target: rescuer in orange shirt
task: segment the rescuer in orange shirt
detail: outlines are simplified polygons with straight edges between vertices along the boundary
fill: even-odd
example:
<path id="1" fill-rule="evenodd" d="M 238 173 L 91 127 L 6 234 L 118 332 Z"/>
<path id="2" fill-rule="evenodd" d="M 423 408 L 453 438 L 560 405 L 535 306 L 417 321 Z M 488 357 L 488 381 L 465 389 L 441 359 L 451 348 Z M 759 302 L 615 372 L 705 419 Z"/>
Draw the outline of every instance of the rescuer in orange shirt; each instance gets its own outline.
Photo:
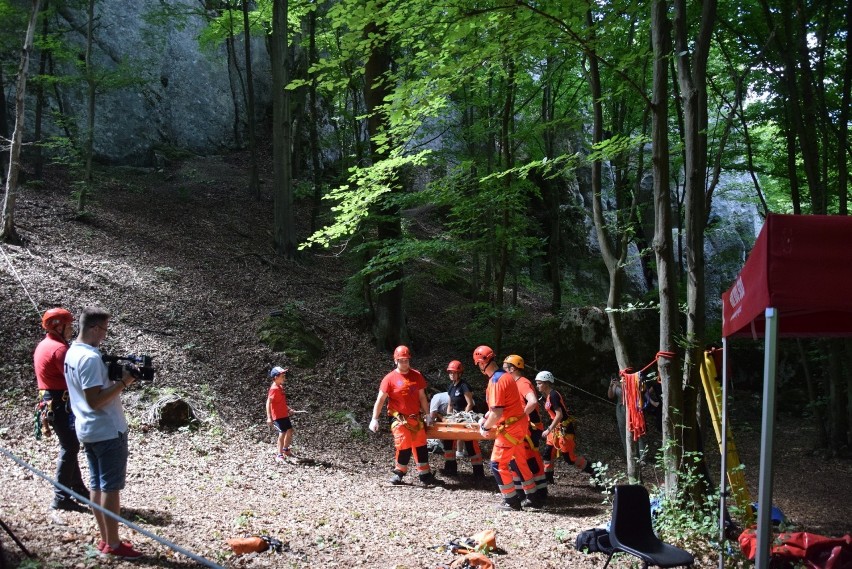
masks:
<path id="1" fill-rule="evenodd" d="M 541 508 L 544 499 L 536 492 L 536 485 L 531 471 L 526 461 L 525 440 L 528 436 L 529 420 L 524 410 L 524 405 L 514 378 L 509 374 L 499 370 L 493 350 L 485 345 L 476 348 L 473 354 L 473 360 L 482 373 L 488 377 L 486 396 L 489 409 L 485 416 L 480 422 L 480 434 L 485 438 L 489 430 L 496 429 L 496 435 L 491 457 L 491 468 L 503 499 L 498 509 L 509 511 L 526 508 Z M 515 488 L 512 470 L 509 465 L 514 459 L 526 498 L 522 501 Z"/>
<path id="2" fill-rule="evenodd" d="M 532 472 L 538 495 L 545 499 L 548 492 L 544 463 L 538 447 L 542 432 L 544 427 L 541 420 L 536 389 L 529 380 L 523 374 L 525 363 L 522 357 L 518 355 L 508 355 L 503 362 L 503 370 L 512 375 L 515 381 L 524 404 L 524 411 L 529 418 L 529 439 L 525 439 L 525 448 L 527 455 L 527 464 Z"/>
<path id="3" fill-rule="evenodd" d="M 408 464 L 413 452 L 415 456 L 416 469 L 420 480 L 424 485 L 439 485 L 444 483 L 433 475 L 429 464 L 425 426 L 431 425 L 432 421 L 425 393 L 426 381 L 420 372 L 410 367 L 411 352 L 407 346 L 401 345 L 395 349 L 393 356 L 396 368 L 383 378 L 373 410 L 369 429 L 377 433 L 379 426 L 378 419 L 382 408 L 387 401 L 388 414 L 391 418 L 391 429 L 394 438 L 395 454 L 395 464 L 390 482 L 395 485 L 401 484 L 408 469 Z"/>

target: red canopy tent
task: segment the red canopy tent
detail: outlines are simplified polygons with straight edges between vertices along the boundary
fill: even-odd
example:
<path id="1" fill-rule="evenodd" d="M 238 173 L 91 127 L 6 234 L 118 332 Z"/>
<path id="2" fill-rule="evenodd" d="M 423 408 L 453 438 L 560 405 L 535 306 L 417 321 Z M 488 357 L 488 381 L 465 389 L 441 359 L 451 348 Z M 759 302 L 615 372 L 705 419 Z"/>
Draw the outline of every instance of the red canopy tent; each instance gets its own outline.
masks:
<path id="1" fill-rule="evenodd" d="M 724 489 L 726 468 L 727 398 L 727 339 L 740 337 L 765 338 L 763 410 L 758 504 L 758 516 L 757 569 L 768 569 L 771 524 L 773 439 L 774 435 L 777 345 L 777 337 L 852 336 L 852 216 L 804 216 L 769 214 L 745 264 L 731 288 L 722 295 L 724 359 L 723 366 L 723 419 L 722 484 Z M 724 511 L 724 491 L 721 505 Z"/>

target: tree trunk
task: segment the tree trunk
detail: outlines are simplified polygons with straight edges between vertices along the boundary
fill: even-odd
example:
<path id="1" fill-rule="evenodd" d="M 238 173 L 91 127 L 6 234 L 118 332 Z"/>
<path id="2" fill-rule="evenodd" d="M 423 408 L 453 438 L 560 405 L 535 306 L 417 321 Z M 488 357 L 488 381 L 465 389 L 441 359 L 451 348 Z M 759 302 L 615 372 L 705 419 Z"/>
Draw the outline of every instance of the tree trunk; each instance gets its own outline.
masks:
<path id="1" fill-rule="evenodd" d="M 385 26 L 372 21 L 364 30 L 364 37 L 373 37 L 374 44 L 364 68 L 364 101 L 367 113 L 367 128 L 370 139 L 372 159 L 374 163 L 386 158 L 387 152 L 376 147 L 376 141 L 386 128 L 385 99 L 389 94 L 389 87 L 385 77 L 392 65 L 391 48 L 386 37 Z M 386 282 L 396 282 L 389 290 L 376 294 L 372 323 L 372 331 L 379 349 L 390 350 L 399 344 L 408 342 L 408 332 L 405 324 L 403 301 L 402 267 L 398 266 L 382 277 L 382 281 L 370 281 L 367 286 L 376 287 Z M 388 205 L 388 200 L 383 200 L 377 211 L 377 239 L 380 244 L 401 239 L 402 234 L 401 217 L 397 206 Z M 397 193 L 402 190 L 398 181 L 394 183 L 391 193 Z"/>
<path id="2" fill-rule="evenodd" d="M 838 197 L 838 214 L 843 215 L 848 215 L 848 158 L 851 154 L 849 142 L 849 108 L 852 103 L 852 32 L 852 2 L 847 2 L 845 29 L 846 33 L 846 51 L 840 111 L 838 119 L 839 132 L 838 137 L 837 159 L 838 169 L 838 185 L 837 189 Z M 852 433 L 852 423 L 848 432 Z M 852 392 L 848 395 L 852 399 Z"/>
<path id="3" fill-rule="evenodd" d="M 668 71 L 667 60 L 672 51 L 670 24 L 667 14 L 667 0 L 655 0 L 652 9 L 651 27 L 654 58 L 653 72 L 652 119 L 652 164 L 654 184 L 655 224 L 653 246 L 656 258 L 660 304 L 660 326 L 659 351 L 675 353 L 674 337 L 677 332 L 677 284 L 672 233 L 672 211 L 670 181 L 668 123 Z M 662 387 L 662 443 L 664 458 L 666 488 L 673 493 L 677 484 L 677 469 L 680 462 L 680 447 L 674 443 L 679 439 L 675 436 L 676 428 L 682 419 L 673 411 L 682 409 L 682 390 L 680 382 L 676 376 L 676 359 L 661 358 L 657 363 Z"/>
<path id="4" fill-rule="evenodd" d="M 820 409 L 815 382 L 810 372 L 807 356 L 805 352 L 802 339 L 798 337 L 797 345 L 805 379 L 808 396 L 808 401 L 811 408 L 814 426 L 816 433 L 816 440 L 814 444 L 815 448 L 825 448 L 828 444 L 828 436 L 823 415 L 819 410 Z"/>
<path id="5" fill-rule="evenodd" d="M 697 38 L 692 42 L 688 36 L 688 20 L 686 0 L 675 0 L 674 41 L 677 65 L 677 77 L 683 102 L 684 120 L 685 186 L 684 190 L 687 296 L 687 346 L 685 353 L 683 384 L 683 420 L 684 428 L 682 442 L 685 451 L 700 451 L 701 445 L 697 416 L 700 377 L 699 372 L 704 343 L 706 317 L 705 311 L 704 233 L 706 217 L 706 174 L 708 161 L 707 150 L 707 62 L 716 14 L 716 0 L 703 2 Z"/>
<path id="6" fill-rule="evenodd" d="M 310 228 L 311 235 L 315 232 L 322 194 L 321 179 L 322 181 L 319 134 L 320 109 L 317 100 L 317 78 L 313 76 L 309 90 L 310 117 L 309 132 L 311 162 L 313 189 L 313 202 L 311 207 Z M 309 67 L 313 65 L 318 61 L 316 45 L 316 10 L 311 10 L 308 16 L 309 36 L 309 42 L 308 63 Z"/>
<path id="7" fill-rule="evenodd" d="M 7 119 L 5 110 L 7 106 L 5 94 L 4 78 L 2 66 L 0 66 L 0 109 L 4 109 L 0 114 L 0 136 L 4 140 L 10 140 L 9 125 Z M 8 173 L 10 148 L 0 147 L 0 182 L 5 187 L 6 178 Z"/>
<path id="8" fill-rule="evenodd" d="M 41 145 L 43 116 L 46 101 L 43 82 L 39 81 L 36 86 L 35 98 L 36 102 L 34 122 L 34 157 L 33 161 L 34 175 L 34 179 L 41 180 L 43 177 L 43 166 L 44 162 L 42 144 Z M 48 54 L 42 49 L 39 58 L 39 76 L 44 77 L 47 69 Z M 49 29 L 49 20 L 46 16 L 43 20 L 41 35 L 42 40 L 47 40 Z M 45 0 L 42 11 L 45 12 L 49 4 L 49 0 Z M 5 108 L 2 98 L 0 96 L 0 108 Z M 2 81 L 0 81 L 0 90 L 2 90 Z"/>
<path id="9" fill-rule="evenodd" d="M 0 235 L 0 240 L 11 243 L 19 243 L 20 239 L 16 229 L 14 216 L 18 189 L 18 180 L 20 169 L 20 157 L 24 127 L 26 86 L 29 61 L 40 4 L 40 0 L 32 0 L 30 16 L 21 55 L 16 84 L 15 128 L 11 138 L 8 174 L 6 181 L 2 215 L 3 220 Z"/>
<path id="10" fill-rule="evenodd" d="M 558 314 L 562 307 L 560 254 L 561 244 L 560 217 L 560 199 L 558 185 L 554 184 L 547 176 L 534 176 L 533 180 L 540 189 L 547 212 L 547 218 L 546 231 L 548 235 L 547 244 L 547 273 L 551 286 L 551 311 L 554 315 Z M 546 157 L 552 158 L 556 156 L 556 135 L 554 122 L 555 116 L 555 101 L 550 82 L 546 82 L 543 87 L 542 98 L 541 116 L 544 129 L 542 133 Z M 553 59 L 548 57 L 546 70 L 548 74 L 553 68 Z"/>
<path id="11" fill-rule="evenodd" d="M 241 130 L 240 107 L 239 103 L 240 99 L 240 91 L 242 91 L 243 98 L 245 98 L 245 90 L 242 84 L 242 78 L 237 64 L 236 43 L 234 34 L 233 19 L 233 10 L 228 9 L 228 35 L 225 41 L 229 86 L 231 93 L 233 112 L 234 113 L 232 125 L 234 144 L 237 148 L 241 146 Z M 243 88 L 238 89 L 237 83 Z"/>
<path id="12" fill-rule="evenodd" d="M 293 208 L 293 192 L 291 176 L 291 130 L 289 106 L 289 91 L 284 90 L 289 80 L 289 66 L 287 45 L 288 37 L 288 0 L 273 0 L 273 29 L 271 37 L 271 63 L 273 75 L 272 87 L 273 91 L 273 151 L 274 247 L 277 253 L 289 259 L 296 257 L 295 219 Z"/>
<path id="13" fill-rule="evenodd" d="M 96 80 L 92 52 L 94 40 L 94 8 L 95 0 L 89 0 L 87 6 L 86 45 L 85 52 L 85 77 L 87 88 L 87 125 L 85 137 L 84 152 L 85 167 L 84 172 L 84 183 L 80 185 L 78 196 L 77 211 L 82 214 L 85 210 L 89 188 L 92 178 L 92 167 L 96 104 Z"/>
<path id="14" fill-rule="evenodd" d="M 247 97 L 246 103 L 247 107 L 247 123 L 249 140 L 250 162 L 249 185 L 249 194 L 257 200 L 260 200 L 260 190 L 256 136 L 256 124 L 254 84 L 253 75 L 250 24 L 249 16 L 248 1 L 243 0 L 242 6 L 244 33 L 244 50 L 246 75 Z"/>
<path id="15" fill-rule="evenodd" d="M 829 364 L 828 393 L 829 399 L 828 420 L 829 447 L 834 453 L 846 444 L 847 439 L 845 425 L 846 415 L 845 402 L 842 394 L 847 382 L 843 377 L 841 358 L 844 347 L 843 340 L 839 339 L 832 339 L 826 343 L 829 353 Z"/>
<path id="16" fill-rule="evenodd" d="M 505 297 L 504 292 L 509 263 L 509 237 L 510 219 L 508 206 L 503 204 L 501 212 L 500 227 L 495 227 L 498 246 L 495 270 L 495 300 L 494 304 L 496 313 L 494 331 L 494 348 L 497 353 L 501 353 L 505 311 Z M 507 70 L 506 87 L 501 118 L 500 145 L 500 158 L 503 168 L 507 170 L 513 167 L 513 155 L 511 145 L 511 134 L 514 117 L 515 83 L 515 62 L 510 56 L 507 62 Z M 503 179 L 507 193 L 512 191 L 514 176 L 507 174 Z"/>

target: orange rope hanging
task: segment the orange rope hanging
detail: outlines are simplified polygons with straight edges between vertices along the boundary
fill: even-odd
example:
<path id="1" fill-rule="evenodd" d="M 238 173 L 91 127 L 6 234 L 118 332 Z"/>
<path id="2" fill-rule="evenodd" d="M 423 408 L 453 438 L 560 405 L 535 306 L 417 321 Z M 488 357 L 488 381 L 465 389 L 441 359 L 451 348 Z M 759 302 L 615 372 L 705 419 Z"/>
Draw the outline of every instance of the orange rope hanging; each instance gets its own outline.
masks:
<path id="1" fill-rule="evenodd" d="M 627 368 L 619 372 L 623 380 L 622 396 L 626 411 L 626 419 L 629 431 L 633 434 L 633 440 L 636 441 L 646 434 L 646 425 L 643 412 L 643 394 L 640 389 L 640 375 L 652 366 L 657 363 L 660 358 L 673 359 L 676 354 L 672 352 L 659 351 L 651 362 L 638 372 L 632 373 L 632 368 Z"/>
<path id="2" fill-rule="evenodd" d="M 634 442 L 646 434 L 646 426 L 642 409 L 642 400 L 639 385 L 639 379 L 640 373 L 622 373 L 623 381 L 623 391 L 622 395 L 626 411 L 626 419 L 629 431 L 632 433 Z"/>

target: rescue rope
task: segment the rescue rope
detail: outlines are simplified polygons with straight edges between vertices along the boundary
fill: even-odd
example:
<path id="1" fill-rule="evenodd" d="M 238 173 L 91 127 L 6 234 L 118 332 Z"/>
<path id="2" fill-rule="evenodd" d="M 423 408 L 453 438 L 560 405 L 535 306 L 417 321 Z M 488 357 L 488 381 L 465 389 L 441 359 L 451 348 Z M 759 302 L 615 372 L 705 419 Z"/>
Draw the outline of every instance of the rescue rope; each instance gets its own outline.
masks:
<path id="1" fill-rule="evenodd" d="M 4 248 L 0 245 L 0 252 L 2 252 L 12 272 L 17 279 L 21 287 L 24 291 L 32 304 L 36 313 L 41 317 L 41 312 L 23 282 L 20 276 L 14 267 L 10 259 L 6 253 Z"/>
<path id="2" fill-rule="evenodd" d="M 654 359 L 638 372 L 634 372 L 630 367 L 620 370 L 619 375 L 622 379 L 622 399 L 625 407 L 628 429 L 633 435 L 634 442 L 642 437 L 646 431 L 645 419 L 642 410 L 644 393 L 640 386 L 640 378 L 643 373 L 658 362 L 662 358 L 671 360 L 677 356 L 674 352 L 658 351 Z"/>
<path id="3" fill-rule="evenodd" d="M 125 519 L 114 513 L 103 508 L 65 486 L 59 483 L 29 464 L 20 459 L 7 449 L 0 447 L 0 453 L 6 456 L 14 462 L 72 496 L 76 500 L 96 509 L 119 522 L 161 544 L 193 560 L 202 565 L 215 569 L 223 569 L 225 568 L 205 558 L 191 552 L 142 528 L 130 521 Z"/>

